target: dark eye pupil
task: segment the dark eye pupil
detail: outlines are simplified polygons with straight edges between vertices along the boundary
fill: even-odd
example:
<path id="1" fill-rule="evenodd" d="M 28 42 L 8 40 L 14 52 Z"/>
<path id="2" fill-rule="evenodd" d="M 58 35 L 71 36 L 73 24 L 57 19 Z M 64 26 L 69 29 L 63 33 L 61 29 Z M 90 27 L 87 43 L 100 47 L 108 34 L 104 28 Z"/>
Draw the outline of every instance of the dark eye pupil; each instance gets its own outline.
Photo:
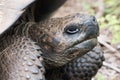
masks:
<path id="1" fill-rule="evenodd" d="M 77 26 L 70 26 L 66 29 L 66 33 L 70 34 L 74 34 L 78 32 L 79 30 Z"/>

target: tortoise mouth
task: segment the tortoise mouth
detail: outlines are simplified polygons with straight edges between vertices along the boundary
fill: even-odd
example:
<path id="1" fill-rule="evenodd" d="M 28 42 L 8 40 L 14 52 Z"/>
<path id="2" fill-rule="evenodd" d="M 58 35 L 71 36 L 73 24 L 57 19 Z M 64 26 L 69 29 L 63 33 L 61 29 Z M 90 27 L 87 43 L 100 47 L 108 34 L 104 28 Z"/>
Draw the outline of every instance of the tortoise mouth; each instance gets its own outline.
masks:
<path id="1" fill-rule="evenodd" d="M 62 51 L 61 54 L 57 53 L 53 54 L 55 53 L 49 55 L 47 52 L 47 54 L 43 54 L 44 56 L 43 57 L 44 59 L 46 64 L 50 66 L 61 66 L 65 64 L 71 60 L 75 58 L 83 55 L 87 52 L 93 49 L 97 44 L 97 38 L 90 38 L 92 39 L 88 39 L 81 42 L 77 43 L 74 45 Z"/>
<path id="2" fill-rule="evenodd" d="M 97 44 L 97 38 L 90 38 L 92 39 L 88 39 L 81 42 L 79 42 L 68 48 L 64 51 L 64 55 L 65 54 L 69 55 L 73 57 L 74 56 L 80 56 L 93 49 Z"/>
<path id="3" fill-rule="evenodd" d="M 46 64 L 47 62 L 50 66 L 52 63 L 52 66 L 61 66 L 65 64 L 71 60 L 76 58 L 77 57 L 84 55 L 85 53 L 93 49 L 97 44 L 97 38 L 90 38 L 92 39 L 88 39 L 84 41 L 80 42 L 79 43 L 74 45 L 74 46 L 68 48 L 63 51 L 62 50 L 62 54 L 54 56 L 55 57 L 51 56 L 50 56 L 46 58 L 44 57 L 45 60 L 47 60 Z M 48 62 L 49 60 L 49 64 Z"/>

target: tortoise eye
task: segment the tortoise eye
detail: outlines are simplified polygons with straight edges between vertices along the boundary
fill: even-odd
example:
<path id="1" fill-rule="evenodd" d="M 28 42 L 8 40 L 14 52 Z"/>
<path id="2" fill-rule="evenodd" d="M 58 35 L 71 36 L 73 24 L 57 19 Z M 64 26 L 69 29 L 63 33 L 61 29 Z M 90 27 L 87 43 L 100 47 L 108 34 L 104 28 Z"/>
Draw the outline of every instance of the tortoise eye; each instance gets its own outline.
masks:
<path id="1" fill-rule="evenodd" d="M 68 34 L 75 34 L 79 32 L 80 31 L 77 25 L 69 25 L 71 26 L 67 26 L 65 29 L 65 32 Z"/>

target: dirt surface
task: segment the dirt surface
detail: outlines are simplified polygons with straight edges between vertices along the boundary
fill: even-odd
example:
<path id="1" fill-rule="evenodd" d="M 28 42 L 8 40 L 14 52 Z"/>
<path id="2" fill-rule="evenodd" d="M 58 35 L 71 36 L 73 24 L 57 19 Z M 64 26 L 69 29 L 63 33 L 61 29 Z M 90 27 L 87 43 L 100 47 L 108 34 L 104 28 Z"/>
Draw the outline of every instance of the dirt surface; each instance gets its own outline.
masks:
<path id="1" fill-rule="evenodd" d="M 101 35 L 104 35 L 102 39 L 102 40 L 106 42 L 107 45 L 108 43 L 109 47 L 108 45 L 107 47 L 103 45 L 105 59 L 103 67 L 101 68 L 97 74 L 93 79 L 94 80 L 120 80 L 120 43 L 115 44 L 111 44 L 109 45 L 108 42 L 109 44 L 112 37 L 111 31 L 107 29 L 101 29 L 100 32 Z M 92 14 L 92 12 L 94 12 L 96 17 L 99 18 L 103 15 L 104 7 L 103 0 L 68 0 L 64 5 L 64 6 L 60 8 L 57 12 L 54 17 L 58 17 L 67 15 L 72 13 L 76 13 L 76 12 L 78 13 Z M 91 9 L 91 13 L 88 12 L 89 7 L 86 6 L 89 6 L 90 5 L 90 8 L 94 9 L 96 11 L 92 11 Z M 88 3 L 89 5 L 87 5 Z"/>

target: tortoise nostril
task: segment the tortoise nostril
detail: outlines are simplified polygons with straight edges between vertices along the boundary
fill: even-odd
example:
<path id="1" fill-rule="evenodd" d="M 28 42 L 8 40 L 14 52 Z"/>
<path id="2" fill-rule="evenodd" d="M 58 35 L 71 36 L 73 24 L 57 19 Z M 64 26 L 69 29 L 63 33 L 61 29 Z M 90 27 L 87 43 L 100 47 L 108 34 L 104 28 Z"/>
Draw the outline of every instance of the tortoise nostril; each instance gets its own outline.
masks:
<path id="1" fill-rule="evenodd" d="M 95 17 L 93 16 L 91 16 L 91 20 L 95 25 L 97 22 L 97 21 Z"/>
<path id="2" fill-rule="evenodd" d="M 96 18 L 94 16 L 93 19 L 94 23 L 96 20 Z"/>
<path id="3" fill-rule="evenodd" d="M 86 26 L 96 26 L 94 27 L 98 26 L 98 23 L 95 17 L 93 16 L 91 16 L 85 23 Z"/>

